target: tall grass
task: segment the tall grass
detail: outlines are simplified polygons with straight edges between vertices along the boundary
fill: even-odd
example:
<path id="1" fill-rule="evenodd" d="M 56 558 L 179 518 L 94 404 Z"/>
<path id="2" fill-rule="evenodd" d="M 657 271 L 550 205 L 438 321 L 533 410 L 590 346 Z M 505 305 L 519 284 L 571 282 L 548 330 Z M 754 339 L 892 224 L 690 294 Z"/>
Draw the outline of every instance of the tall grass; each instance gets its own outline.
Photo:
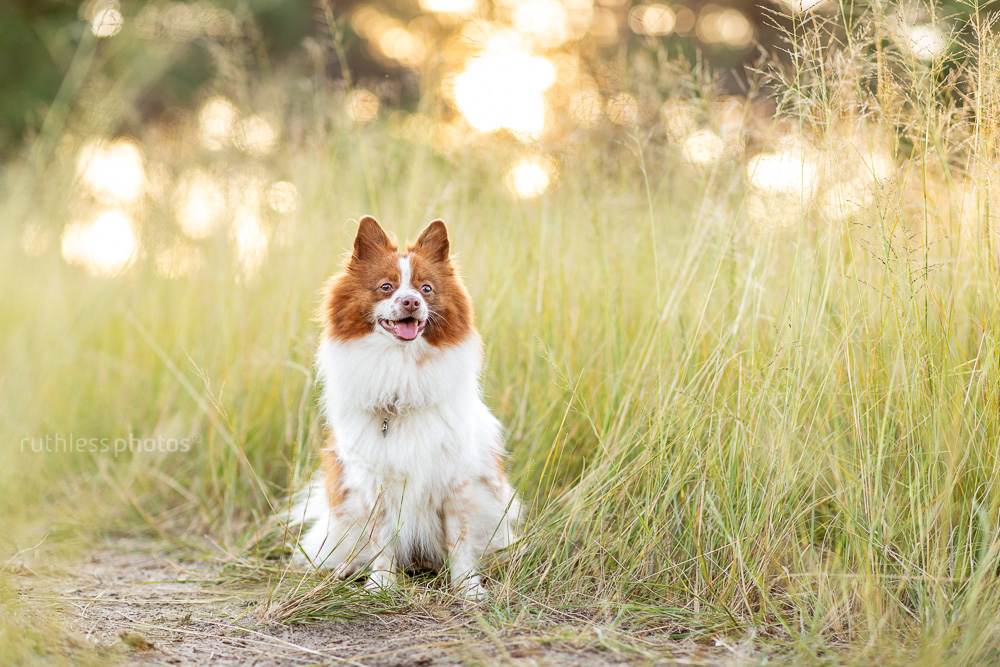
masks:
<path id="1" fill-rule="evenodd" d="M 40 258 L 21 253 L 17 226 L 29 210 L 57 231 L 74 206 L 72 161 L 57 157 L 42 174 L 28 160 L 6 170 L 0 207 L 10 223 L 0 254 L 8 281 L 3 293 L 2 459 L 0 507 L 19 546 L 106 531 L 147 532 L 182 543 L 209 534 L 217 550 L 254 563 L 261 526 L 276 526 L 275 510 L 307 474 L 322 436 L 311 364 L 318 328 L 312 319 L 321 280 L 338 267 L 361 213 L 371 213 L 404 238 L 438 215 L 448 222 L 487 347 L 485 394 L 507 429 L 513 478 L 530 506 L 525 538 L 491 573 L 496 601 L 490 623 L 517 624 L 578 619 L 662 635 L 755 637 L 816 660 L 830 650 L 848 660 L 980 663 L 999 659 L 1000 375 L 997 208 L 997 37 L 984 19 L 950 45 L 951 58 L 924 62 L 887 42 L 893 20 L 876 12 L 838 23 L 809 18 L 795 21 L 790 65 L 762 64 L 758 85 L 773 94 L 781 117 L 752 148 L 771 154 L 787 145 L 817 174 L 815 187 L 779 193 L 756 190 L 740 159 L 695 169 L 657 127 L 637 126 L 617 135 L 595 130 L 563 153 L 557 187 L 537 200 L 514 200 L 504 189 L 504 168 L 520 148 L 489 139 L 443 154 L 430 143 L 400 137 L 391 119 L 361 128 L 351 126 L 338 102 L 285 111 L 311 140 L 287 145 L 275 167 L 296 183 L 302 198 L 292 243 L 272 246 L 267 264 L 253 280 L 238 280 L 224 236 L 205 244 L 206 266 L 194 276 L 167 281 L 143 259 L 122 279 L 94 279 L 60 261 L 57 244 Z M 199 436 L 190 453 L 41 454 L 19 451 L 21 438 L 50 434 Z M 871 156 L 880 151 L 891 156 L 892 174 L 874 175 Z"/>

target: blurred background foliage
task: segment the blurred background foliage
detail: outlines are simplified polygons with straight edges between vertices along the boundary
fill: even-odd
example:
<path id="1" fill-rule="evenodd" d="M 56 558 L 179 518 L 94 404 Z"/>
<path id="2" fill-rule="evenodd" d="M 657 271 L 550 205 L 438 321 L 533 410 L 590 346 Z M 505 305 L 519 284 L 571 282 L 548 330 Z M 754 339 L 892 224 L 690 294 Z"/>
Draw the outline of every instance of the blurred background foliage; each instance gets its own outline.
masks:
<path id="1" fill-rule="evenodd" d="M 372 92 L 383 106 L 411 108 L 435 88 L 453 81 L 482 49 L 501 48 L 544 58 L 555 66 L 555 82 L 542 61 L 498 60 L 492 65 L 515 76 L 528 76 L 516 68 L 527 67 L 549 87 L 578 79 L 567 67 L 587 74 L 582 97 L 576 100 L 576 121 L 593 122 L 588 104 L 603 108 L 615 94 L 630 90 L 622 62 L 635 60 L 651 69 L 681 60 L 713 71 L 723 93 L 747 95 L 755 64 L 785 59 L 781 36 L 788 35 L 796 15 L 819 21 L 834 13 L 848 15 L 843 21 L 830 22 L 830 44 L 837 45 L 839 25 L 851 26 L 851 15 L 869 11 L 868 3 L 849 3 L 842 7 L 830 0 L 736 0 L 636 3 L 625 0 L 419 0 L 358 1 L 296 0 L 163 0 L 148 2 L 121 0 L 4 0 L 0 5 L 0 149 L 7 156 L 42 129 L 46 114 L 62 105 L 106 102 L 111 88 L 128 93 L 110 131 L 127 134 L 135 126 L 195 108 L 204 99 L 205 88 L 241 77 L 277 73 L 307 89 L 318 75 L 333 83 L 359 84 Z M 892 13 L 911 52 L 938 56 L 949 32 L 969 31 L 969 17 L 995 12 L 998 2 L 951 1 L 901 7 Z M 634 98 L 619 99 L 617 114 L 633 112 Z M 672 81 L 666 70 L 655 82 L 667 89 Z M 92 95 L 72 96 L 77 85 L 89 90 Z M 87 42 L 100 40 L 92 53 Z M 565 60 L 579 59 L 571 68 Z"/>

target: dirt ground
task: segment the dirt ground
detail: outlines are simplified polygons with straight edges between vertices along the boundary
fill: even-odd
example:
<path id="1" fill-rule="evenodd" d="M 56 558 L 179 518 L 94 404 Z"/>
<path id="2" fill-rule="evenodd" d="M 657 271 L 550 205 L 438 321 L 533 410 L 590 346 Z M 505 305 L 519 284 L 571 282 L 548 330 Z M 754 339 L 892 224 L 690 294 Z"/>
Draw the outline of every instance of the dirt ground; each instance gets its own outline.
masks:
<path id="1" fill-rule="evenodd" d="M 598 629 L 583 627 L 561 627 L 545 633 L 489 630 L 462 604 L 415 608 L 405 613 L 377 615 L 350 622 L 333 621 L 311 624 L 270 624 L 261 621 L 261 592 L 252 588 L 205 586 L 205 582 L 219 581 L 219 568 L 199 562 L 184 561 L 142 543 L 123 541 L 98 546 L 54 577 L 44 576 L 44 587 L 24 568 L 22 596 L 59 612 L 80 650 L 121 660 L 130 665 L 367 665 L 371 666 L 447 664 L 568 665 L 681 664 L 744 664 L 755 661 L 748 644 L 723 642 L 712 648 L 686 641 L 640 649 L 607 642 Z"/>

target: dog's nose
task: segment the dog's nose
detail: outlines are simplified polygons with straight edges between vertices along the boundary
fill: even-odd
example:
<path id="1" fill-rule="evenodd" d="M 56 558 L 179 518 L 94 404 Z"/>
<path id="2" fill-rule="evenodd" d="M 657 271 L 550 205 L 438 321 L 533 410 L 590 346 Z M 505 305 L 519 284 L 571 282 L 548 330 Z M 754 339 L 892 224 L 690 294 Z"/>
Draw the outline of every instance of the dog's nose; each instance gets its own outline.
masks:
<path id="1" fill-rule="evenodd" d="M 405 311 L 412 314 L 414 312 L 418 309 L 420 305 L 420 301 L 418 297 L 414 296 L 405 296 L 400 302 L 400 304 Z"/>

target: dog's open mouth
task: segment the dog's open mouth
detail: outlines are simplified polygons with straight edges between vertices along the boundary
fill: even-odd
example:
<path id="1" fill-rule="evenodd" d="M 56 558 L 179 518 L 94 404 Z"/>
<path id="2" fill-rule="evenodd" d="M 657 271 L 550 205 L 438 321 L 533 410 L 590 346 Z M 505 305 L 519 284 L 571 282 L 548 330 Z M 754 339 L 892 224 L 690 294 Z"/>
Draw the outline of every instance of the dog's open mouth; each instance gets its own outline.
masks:
<path id="1" fill-rule="evenodd" d="M 419 320 L 412 317 L 396 320 L 390 320 L 380 319 L 378 322 L 383 328 L 394 335 L 397 339 L 404 340 L 414 340 L 424 328 L 426 324 L 426 320 Z"/>

